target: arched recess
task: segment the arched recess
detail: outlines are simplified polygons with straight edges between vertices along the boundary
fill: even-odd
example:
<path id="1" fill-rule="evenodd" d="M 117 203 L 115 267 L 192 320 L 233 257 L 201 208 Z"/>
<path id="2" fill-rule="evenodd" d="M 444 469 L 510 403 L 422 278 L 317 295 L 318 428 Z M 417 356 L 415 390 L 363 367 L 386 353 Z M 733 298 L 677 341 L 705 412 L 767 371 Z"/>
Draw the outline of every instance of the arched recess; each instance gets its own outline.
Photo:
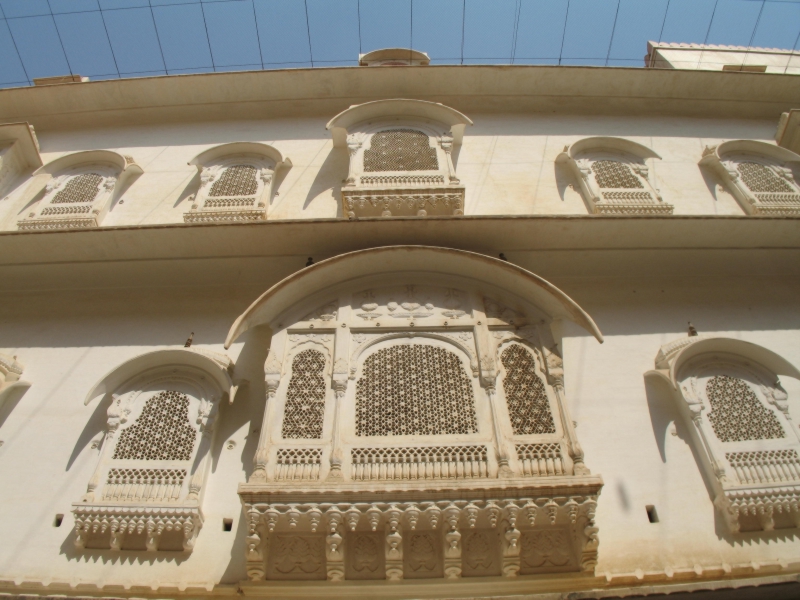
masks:
<path id="1" fill-rule="evenodd" d="M 346 253 L 317 263 L 287 277 L 262 294 L 233 324 L 226 339 L 225 348 L 229 347 L 245 331 L 258 325 L 267 324 L 274 327 L 277 318 L 288 309 L 306 299 L 345 281 L 377 275 L 391 276 L 396 273 L 412 273 L 439 276 L 458 276 L 498 288 L 537 308 L 551 321 L 565 319 L 573 322 L 587 330 L 599 341 L 603 341 L 602 333 L 589 315 L 567 295 L 551 283 L 523 268 L 505 261 L 468 251 L 428 246 L 388 246 Z"/>
<path id="2" fill-rule="evenodd" d="M 652 160 L 662 158 L 651 149 L 643 145 L 624 138 L 610 137 L 588 137 L 565 147 L 556 159 L 557 163 L 567 165 L 573 173 L 589 210 L 594 214 L 620 215 L 643 214 L 672 214 L 673 206 L 664 202 L 654 182 L 652 172 Z"/>
<path id="3" fill-rule="evenodd" d="M 800 155 L 779 146 L 755 140 L 730 140 L 716 146 L 706 147 L 699 164 L 710 168 L 716 173 L 724 187 L 735 197 L 747 214 L 754 215 L 795 216 L 800 215 L 800 185 L 797 178 L 800 165 Z"/>
<path id="4" fill-rule="evenodd" d="M 92 549 L 166 551 L 192 551 L 203 522 L 202 506 L 219 404 L 236 391 L 229 376 L 233 365 L 226 356 L 186 349 L 165 349 L 144 354 L 127 361 L 104 376 L 88 393 L 86 402 L 110 396 L 107 423 L 95 470 L 80 501 L 73 504 L 75 520 L 75 546 L 80 550 Z"/>
<path id="5" fill-rule="evenodd" d="M 461 143 L 465 127 L 472 124 L 471 120 L 456 110 L 438 103 L 417 100 L 393 99 L 376 101 L 350 107 L 332 119 L 326 127 L 331 130 L 335 147 L 347 148 L 349 155 L 349 171 L 342 190 L 343 215 L 351 219 L 364 216 L 389 216 L 463 215 L 465 189 L 456 174 L 453 156 L 454 147 Z"/>
<path id="6" fill-rule="evenodd" d="M 38 199 L 39 205 L 18 222 L 19 229 L 31 230 L 98 227 L 102 222 L 103 218 L 135 178 L 144 172 L 131 156 L 108 150 L 91 150 L 68 154 L 46 164 L 35 171 L 21 202 L 26 206 L 31 202 Z"/>
<path id="7" fill-rule="evenodd" d="M 189 223 L 263 220 L 267 218 L 267 210 L 278 184 L 279 171 L 283 175 L 293 165 L 289 157 L 283 157 L 279 150 L 267 144 L 252 142 L 233 142 L 212 147 L 197 155 L 188 163 L 197 167 L 199 176 L 199 187 L 193 195 L 191 209 L 184 214 L 184 221 Z"/>
<path id="8" fill-rule="evenodd" d="M 397 547 L 401 534 L 392 520 L 405 509 L 420 529 L 438 527 L 445 511 L 436 507 L 422 515 L 421 504 L 498 494 L 498 478 L 503 478 L 501 501 L 478 500 L 449 507 L 449 540 L 458 539 L 457 523 L 462 517 L 489 530 L 497 524 L 502 504 L 514 518 L 533 494 L 539 505 L 527 504 L 526 531 L 512 530 L 503 560 L 473 575 L 513 574 L 537 569 L 531 551 L 541 533 L 532 523 L 579 524 L 574 537 L 562 536 L 564 563 L 570 570 L 591 570 L 596 560 L 597 538 L 593 511 L 603 479 L 588 470 L 569 416 L 563 390 L 563 363 L 550 326 L 564 319 L 575 321 L 602 342 L 602 335 L 590 316 L 565 294 L 540 277 L 510 263 L 471 252 L 436 247 L 394 246 L 351 252 L 312 265 L 276 284 L 256 301 L 235 321 L 225 342 L 229 345 L 252 326 L 269 326 L 273 332 L 264 370 L 268 396 L 251 478 L 240 492 L 249 523 L 247 569 L 253 580 L 285 577 L 267 557 L 281 551 L 288 535 L 308 536 L 313 544 L 324 506 L 328 520 L 326 565 L 311 560 L 301 577 L 341 579 L 344 571 L 339 528 L 346 520 L 348 531 L 376 537 L 386 530 L 386 548 Z M 550 429 L 530 428 L 517 433 L 497 398 L 505 378 L 529 379 L 535 374 L 536 382 L 513 397 L 527 412 L 541 412 L 546 397 L 554 424 Z M 436 541 L 426 577 L 461 572 L 461 556 L 439 556 Z M 511 375 L 499 367 L 503 344 L 524 344 L 527 361 Z M 402 578 L 404 567 L 397 553 L 387 551 L 383 579 Z M 361 506 L 339 508 L 338 499 L 345 493 L 358 495 Z M 466 544 L 464 564 L 473 563 L 471 544 Z M 501 552 L 498 540 L 486 538 L 492 552 Z M 395 503 L 400 488 L 406 499 L 401 509 Z M 312 506 L 305 521 L 297 505 Z M 545 521 L 530 520 L 535 514 L 546 515 Z M 406 576 L 415 576 L 419 569 L 409 567 Z M 364 573 L 350 572 L 349 578 L 360 579 Z"/>
<path id="9" fill-rule="evenodd" d="M 712 499 L 732 533 L 764 531 L 800 527 L 800 433 L 789 412 L 788 396 L 778 380 L 779 374 L 800 379 L 800 370 L 773 351 L 752 343 L 731 338 L 693 336 L 676 340 L 662 346 L 656 358 L 656 368 L 644 376 L 666 382 L 687 429 L 702 469 L 710 483 Z"/>

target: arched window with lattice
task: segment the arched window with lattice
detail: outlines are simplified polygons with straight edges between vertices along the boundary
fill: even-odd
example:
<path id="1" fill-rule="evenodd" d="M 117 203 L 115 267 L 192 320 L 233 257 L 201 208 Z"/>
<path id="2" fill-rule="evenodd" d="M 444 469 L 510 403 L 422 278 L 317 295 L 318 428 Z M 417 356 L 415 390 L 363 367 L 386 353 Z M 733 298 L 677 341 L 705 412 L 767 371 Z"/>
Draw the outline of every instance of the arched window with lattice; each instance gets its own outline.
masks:
<path id="1" fill-rule="evenodd" d="M 778 373 L 799 377 L 800 372 L 785 360 L 767 349 L 740 340 L 694 336 L 663 345 L 656 360 L 657 370 L 647 374 L 667 379 L 676 399 L 696 453 L 712 487 L 712 499 L 733 532 L 800 527 L 800 437 L 789 412 L 788 395 L 779 382 Z"/>
<path id="2" fill-rule="evenodd" d="M 505 371 L 503 385 L 508 411 L 514 434 L 519 435 L 554 434 L 556 430 L 547 392 L 543 381 L 536 371 L 535 359 L 532 353 L 519 344 L 513 344 L 506 347 L 501 354 L 501 361 Z"/>
<path id="3" fill-rule="evenodd" d="M 55 177 L 46 184 L 43 197 L 36 208 L 27 215 L 18 225 L 21 230 L 42 229 L 80 228 L 93 227 L 99 225 L 99 218 L 105 211 L 107 202 L 114 190 L 117 178 L 112 169 L 102 164 L 86 167 L 79 167 Z"/>
<path id="4" fill-rule="evenodd" d="M 649 162 L 658 157 L 655 152 L 641 145 L 622 138 L 597 137 L 581 140 L 567 147 L 557 158 L 557 162 L 569 165 L 576 177 L 578 187 L 593 214 L 672 214 L 673 206 L 664 203 L 659 192 L 651 180 L 652 172 Z"/>
<path id="5" fill-rule="evenodd" d="M 292 362 L 292 371 L 287 390 L 282 429 L 282 438 L 287 439 L 318 439 L 322 437 L 323 426 L 325 411 L 325 376 L 326 358 L 322 352 L 314 349 L 306 349 L 296 354 Z"/>
<path id="6" fill-rule="evenodd" d="M 184 214 L 184 222 L 220 222 L 264 220 L 273 191 L 275 174 L 282 167 L 291 167 L 291 161 L 283 156 L 274 148 L 265 144 L 240 142 L 214 147 L 198 155 L 189 163 L 196 166 L 199 172 L 199 187 L 193 197 L 190 210 Z"/>
<path id="7" fill-rule="evenodd" d="M 167 368 L 157 368 L 114 393 L 108 412 L 108 422 L 98 465 L 81 502 L 74 505 L 77 548 L 105 548 L 113 550 L 166 550 L 191 551 L 202 523 L 201 505 L 215 418 L 229 379 L 212 376 L 193 367 L 173 365 Z M 102 522 L 108 524 L 99 529 L 95 526 Z"/>
<path id="8" fill-rule="evenodd" d="M 478 431 L 472 382 L 458 356 L 449 350 L 437 346 L 418 344 L 397 344 L 376 351 L 364 360 L 356 387 L 356 436 L 440 435 L 471 434 Z"/>
<path id="9" fill-rule="evenodd" d="M 750 140 L 731 140 L 717 146 L 705 148 L 700 164 L 714 168 L 727 191 L 733 195 L 748 214 L 786 216 L 800 214 L 800 186 L 795 169 L 800 161 L 800 156 L 783 148 L 761 142 Z"/>

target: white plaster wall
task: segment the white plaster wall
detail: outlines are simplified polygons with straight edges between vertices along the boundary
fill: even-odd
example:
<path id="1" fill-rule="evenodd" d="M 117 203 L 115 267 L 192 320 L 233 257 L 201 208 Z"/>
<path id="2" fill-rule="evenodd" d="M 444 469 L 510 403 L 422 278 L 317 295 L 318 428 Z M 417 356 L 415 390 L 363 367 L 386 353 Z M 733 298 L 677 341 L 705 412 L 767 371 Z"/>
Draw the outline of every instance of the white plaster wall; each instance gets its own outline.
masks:
<path id="1" fill-rule="evenodd" d="M 198 347 L 221 351 L 223 339 L 235 317 L 265 288 L 246 288 L 163 288 L 0 295 L 0 329 L 1 351 L 18 356 L 33 387 L 0 410 L 0 532 L 0 580 L 153 586 L 203 587 L 244 579 L 244 530 L 236 487 L 250 472 L 264 407 L 263 365 L 270 340 L 264 328 L 247 332 L 228 352 L 236 362 L 235 377 L 251 381 L 232 405 L 222 408 L 203 510 L 207 519 L 191 556 L 74 550 L 70 504 L 80 499 L 98 457 L 88 444 L 105 422 L 105 406 L 83 404 L 87 392 L 105 373 L 127 359 L 152 349 L 181 345 L 192 330 Z M 679 416 L 663 391 L 645 384 L 644 378 L 661 344 L 685 335 L 686 321 L 691 320 L 703 334 L 719 333 L 761 344 L 800 366 L 800 317 L 796 302 L 800 285 L 775 279 L 752 280 L 745 287 L 732 279 L 652 279 L 554 280 L 592 315 L 607 337 L 603 345 L 575 326 L 565 326 L 564 347 L 567 397 L 589 468 L 606 480 L 597 515 L 600 540 L 598 574 L 612 574 L 719 567 L 761 561 L 800 562 L 800 543 L 795 532 L 761 533 L 732 540 L 718 519 L 681 422 L 672 436 L 668 424 Z M 800 382 L 785 379 L 793 417 L 800 420 Z M 661 521 L 650 525 L 644 508 L 655 504 Z M 234 532 L 222 532 L 222 518 L 234 518 Z M 61 528 L 52 527 L 56 512 L 66 515 Z M 231 451 L 225 447 L 229 439 L 237 444 Z"/>
<path id="2" fill-rule="evenodd" d="M 744 215 L 734 198 L 721 189 L 715 176 L 697 165 L 704 147 L 730 139 L 756 139 L 771 143 L 776 123 L 769 121 L 723 120 L 680 118 L 470 114 L 476 125 L 467 129 L 463 144 L 454 154 L 458 174 L 466 188 L 466 215 L 588 214 L 587 208 L 580 194 L 572 188 L 572 174 L 554 161 L 565 146 L 585 137 L 601 135 L 625 137 L 649 147 L 661 155 L 662 160 L 654 160 L 653 176 L 666 202 L 674 205 L 676 215 Z M 109 149 L 133 156 L 145 172 L 132 183 L 105 218 L 103 226 L 124 226 L 181 223 L 200 181 L 195 167 L 187 164 L 193 157 L 212 146 L 233 141 L 257 141 L 273 145 L 295 165 L 278 179 L 277 193 L 267 213 L 269 219 L 331 218 L 341 216 L 340 190 L 348 168 L 347 151 L 333 148 L 322 116 L 296 119 L 214 122 L 71 131 L 38 132 L 45 164 L 67 153 L 92 149 Z M 21 198 L 28 184 L 24 180 L 0 204 L 0 229 L 15 230 L 17 220 L 29 212 Z"/>

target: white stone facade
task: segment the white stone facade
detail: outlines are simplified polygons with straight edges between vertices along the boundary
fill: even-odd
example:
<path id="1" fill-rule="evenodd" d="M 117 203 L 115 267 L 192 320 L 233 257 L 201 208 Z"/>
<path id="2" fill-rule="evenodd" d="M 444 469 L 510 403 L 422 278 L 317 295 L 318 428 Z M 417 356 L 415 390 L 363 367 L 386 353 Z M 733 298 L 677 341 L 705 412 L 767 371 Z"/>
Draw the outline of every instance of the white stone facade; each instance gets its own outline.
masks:
<path id="1" fill-rule="evenodd" d="M 614 69 L 435 67 L 415 54 L 405 68 L 376 68 L 392 54 L 363 57 L 364 67 L 158 78 L 0 91 L 0 190 L 0 506 L 0 593 L 108 597 L 493 597 L 574 591 L 601 597 L 654 590 L 659 592 L 789 583 L 800 575 L 800 323 L 799 319 L 800 157 L 772 139 L 780 115 L 793 109 L 800 80 L 791 76 Z M 719 77 L 762 81 L 726 101 L 709 99 Z M 658 87 L 675 90 L 679 98 L 645 97 Z M 57 215 L 60 205 L 84 211 Z"/>

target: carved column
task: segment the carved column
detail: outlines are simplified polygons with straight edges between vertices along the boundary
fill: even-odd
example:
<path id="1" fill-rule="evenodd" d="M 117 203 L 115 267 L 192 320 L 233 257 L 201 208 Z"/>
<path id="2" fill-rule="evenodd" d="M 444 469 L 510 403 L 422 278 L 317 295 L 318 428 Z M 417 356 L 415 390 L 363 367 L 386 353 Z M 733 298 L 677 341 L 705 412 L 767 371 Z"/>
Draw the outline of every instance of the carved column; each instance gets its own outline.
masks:
<path id="1" fill-rule="evenodd" d="M 453 138 L 450 134 L 443 134 L 440 140 L 440 144 L 446 155 L 447 167 L 448 167 L 449 183 L 456 186 L 460 181 L 456 175 L 454 165 L 452 160 Z"/>
<path id="2" fill-rule="evenodd" d="M 259 443 L 254 458 L 254 470 L 249 481 L 266 481 L 268 460 L 269 459 L 271 432 L 270 427 L 274 420 L 275 403 L 274 399 L 282 377 L 282 363 L 278 360 L 276 350 L 270 347 L 265 364 L 265 383 L 267 395 L 267 404 L 259 438 Z"/>
<path id="3" fill-rule="evenodd" d="M 542 350 L 545 358 L 548 380 L 553 389 L 555 394 L 562 427 L 567 436 L 568 449 L 573 462 L 574 475 L 589 475 L 591 471 L 584 465 L 584 453 L 578 440 L 574 425 L 569 413 L 565 397 L 563 363 L 562 357 L 558 354 L 556 345 L 549 349 L 543 346 Z"/>
<path id="4" fill-rule="evenodd" d="M 462 564 L 461 555 L 462 551 L 461 544 L 461 534 L 458 528 L 461 511 L 457 506 L 451 504 L 444 512 L 444 516 L 447 527 L 447 531 L 445 535 L 445 550 L 444 571 L 446 579 L 456 579 L 461 577 L 462 569 Z"/>
<path id="5" fill-rule="evenodd" d="M 198 450 L 199 461 L 196 461 L 196 468 L 189 482 L 189 492 L 187 498 L 188 502 L 194 501 L 198 503 L 207 470 L 207 465 L 209 458 L 214 424 L 219 402 L 218 398 L 211 400 L 203 400 L 198 411 L 197 423 L 201 434 L 201 438 Z"/>
<path id="6" fill-rule="evenodd" d="M 108 455 L 112 450 L 115 445 L 114 442 L 119 426 L 125 422 L 130 411 L 127 407 L 127 396 L 120 397 L 116 394 L 112 396 L 112 401 L 107 411 L 107 420 L 105 436 L 96 468 L 88 484 L 86 494 L 82 497 L 82 502 L 90 503 L 95 501 L 95 490 L 100 485 L 100 481 Z M 76 540 L 76 546 L 81 547 L 86 540 L 80 536 Z"/>
<path id="7" fill-rule="evenodd" d="M 356 134 L 351 134 L 347 136 L 347 144 L 349 155 L 349 169 L 347 178 L 345 181 L 345 186 L 354 186 L 356 177 L 355 172 L 356 164 L 355 157 L 362 145 L 362 140 L 360 135 Z"/>
<path id="8" fill-rule="evenodd" d="M 403 555 L 401 527 L 402 512 L 393 505 L 387 513 L 385 557 L 386 571 L 386 579 L 390 581 L 398 581 L 403 579 Z"/>
<path id="9" fill-rule="evenodd" d="M 519 513 L 519 507 L 512 503 L 509 503 L 504 510 L 508 525 L 505 531 L 503 541 L 503 554 L 502 571 L 504 576 L 509 577 L 516 577 L 520 568 L 520 540 L 521 532 L 516 528 L 516 524 Z"/>
<path id="10" fill-rule="evenodd" d="M 259 581 L 264 579 L 265 575 L 265 562 L 264 547 L 267 536 L 262 536 L 262 512 L 258 510 L 258 506 L 246 504 L 245 508 L 248 530 L 246 540 L 246 570 L 248 578 L 252 581 Z"/>
<path id="11" fill-rule="evenodd" d="M 480 317 L 474 329 L 474 334 L 479 357 L 480 379 L 482 385 L 486 391 L 491 411 L 496 456 L 498 464 L 498 477 L 505 478 L 514 476 L 509 465 L 509 457 L 506 445 L 506 439 L 502 432 L 500 422 L 499 407 L 497 406 L 496 385 L 497 372 L 493 346 L 489 340 L 489 335 L 488 327 L 484 324 L 486 318 L 483 312 L 475 310 L 476 317 Z"/>
<path id="12" fill-rule="evenodd" d="M 334 337 L 334 358 L 332 384 L 335 394 L 335 398 L 331 439 L 330 471 L 328 478 L 334 480 L 339 480 L 343 479 L 342 468 L 340 421 L 340 415 L 349 380 L 348 353 L 349 330 L 343 322 L 341 327 L 337 328 Z"/>
<path id="13" fill-rule="evenodd" d="M 344 517 L 338 508 L 332 507 L 326 513 L 328 530 L 329 532 L 326 538 L 327 579 L 333 582 L 342 581 L 344 577 L 344 558 L 343 537 L 340 532 L 340 527 Z"/>

